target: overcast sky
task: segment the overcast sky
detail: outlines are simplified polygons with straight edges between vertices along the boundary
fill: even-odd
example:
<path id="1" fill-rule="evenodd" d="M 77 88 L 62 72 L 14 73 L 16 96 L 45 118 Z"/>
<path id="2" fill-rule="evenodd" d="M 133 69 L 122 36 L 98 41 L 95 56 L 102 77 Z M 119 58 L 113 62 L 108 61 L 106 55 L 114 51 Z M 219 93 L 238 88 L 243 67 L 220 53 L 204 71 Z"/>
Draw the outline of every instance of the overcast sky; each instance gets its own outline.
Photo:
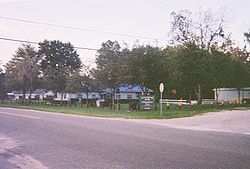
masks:
<path id="1" fill-rule="evenodd" d="M 130 47 L 139 39 L 140 43 L 156 45 L 164 48 L 167 44 L 168 34 L 171 20 L 170 15 L 172 11 L 178 11 L 183 9 L 187 9 L 194 13 L 202 9 L 204 10 L 211 9 L 215 12 L 222 8 L 226 9 L 230 12 L 227 19 L 227 31 L 232 33 L 233 39 L 238 43 L 243 43 L 243 33 L 250 29 L 250 0 L 73 0 L 0 0 L 0 17 L 8 17 L 34 21 L 57 24 L 61 25 L 91 29 L 109 32 L 128 34 L 159 39 L 157 43 L 153 40 L 128 37 L 94 32 L 66 29 L 62 28 L 38 25 L 7 20 L 0 18 L 0 37 L 28 40 L 38 42 L 45 39 L 52 40 L 60 40 L 66 42 L 71 42 L 74 46 L 96 48 L 100 48 L 102 42 L 109 40 L 117 40 L 121 43 L 127 43 Z M 20 43 L 4 41 L 0 40 L 0 59 L 4 65 L 10 59 Z M 91 51 L 77 50 L 83 62 L 93 62 L 95 58 L 95 52 Z"/>

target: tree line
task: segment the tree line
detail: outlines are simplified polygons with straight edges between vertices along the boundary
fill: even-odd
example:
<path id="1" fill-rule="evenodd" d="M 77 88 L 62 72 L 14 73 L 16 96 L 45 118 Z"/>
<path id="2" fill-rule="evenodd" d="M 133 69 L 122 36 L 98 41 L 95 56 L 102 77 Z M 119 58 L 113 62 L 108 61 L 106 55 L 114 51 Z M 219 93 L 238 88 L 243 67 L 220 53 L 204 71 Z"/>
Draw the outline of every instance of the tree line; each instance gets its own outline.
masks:
<path id="1" fill-rule="evenodd" d="M 124 47 L 122 48 L 119 42 L 109 40 L 103 43 L 96 55 L 95 67 L 91 70 L 82 63 L 76 50 L 71 43 L 65 43 L 57 40 L 51 41 L 45 40 L 39 43 L 37 51 L 32 45 L 24 44 L 18 48 L 13 57 L 5 66 L 5 73 L 0 74 L 1 99 L 6 91 L 17 90 L 22 90 L 24 97 L 27 92 L 31 93 L 38 88 L 45 88 L 59 93 L 74 92 L 84 92 L 88 93 L 99 88 L 106 87 L 110 87 L 112 91 L 116 91 L 117 87 L 122 84 L 140 85 L 143 93 L 147 93 L 145 86 L 155 91 L 155 95 L 158 96 L 158 88 L 160 83 L 164 83 L 166 87 L 165 97 L 170 98 L 197 99 L 200 104 L 203 98 L 212 98 L 213 94 L 212 89 L 224 87 L 236 88 L 249 87 L 250 81 L 250 76 L 249 53 L 244 49 L 235 46 L 232 41 L 229 34 L 225 34 L 223 16 L 215 15 L 210 11 L 200 12 L 196 14 L 198 19 L 196 21 L 190 11 L 184 10 L 171 13 L 172 19 L 171 40 L 170 45 L 163 48 L 146 45 L 135 44 L 132 48 Z M 249 43 L 249 33 L 245 33 L 246 38 Z"/>

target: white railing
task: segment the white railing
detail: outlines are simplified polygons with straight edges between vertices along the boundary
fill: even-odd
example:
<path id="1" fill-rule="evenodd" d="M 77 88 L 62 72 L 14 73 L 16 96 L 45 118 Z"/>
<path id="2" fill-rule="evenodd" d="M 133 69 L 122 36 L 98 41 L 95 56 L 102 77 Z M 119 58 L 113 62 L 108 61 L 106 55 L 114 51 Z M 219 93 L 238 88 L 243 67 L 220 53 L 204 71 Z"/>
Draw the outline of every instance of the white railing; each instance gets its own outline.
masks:
<path id="1" fill-rule="evenodd" d="M 159 102 L 163 104 L 167 104 L 180 105 L 189 105 L 190 103 L 190 101 L 188 100 L 182 100 L 168 99 L 160 99 Z M 192 104 L 197 104 L 197 101 L 195 100 L 191 100 L 191 104 L 194 105 Z"/>
<path id="2" fill-rule="evenodd" d="M 206 105 L 211 104 L 217 103 L 216 102 L 216 100 L 212 99 L 202 99 L 202 104 L 208 104 Z"/>
<path id="3" fill-rule="evenodd" d="M 159 103 L 166 104 L 181 105 L 189 105 L 190 103 L 190 101 L 188 100 L 183 100 L 167 99 L 163 99 L 161 100 L 160 98 Z M 216 103 L 216 100 L 212 99 L 202 99 L 202 104 L 212 104 Z M 191 105 L 196 104 L 197 104 L 197 101 L 195 100 L 191 100 Z"/>

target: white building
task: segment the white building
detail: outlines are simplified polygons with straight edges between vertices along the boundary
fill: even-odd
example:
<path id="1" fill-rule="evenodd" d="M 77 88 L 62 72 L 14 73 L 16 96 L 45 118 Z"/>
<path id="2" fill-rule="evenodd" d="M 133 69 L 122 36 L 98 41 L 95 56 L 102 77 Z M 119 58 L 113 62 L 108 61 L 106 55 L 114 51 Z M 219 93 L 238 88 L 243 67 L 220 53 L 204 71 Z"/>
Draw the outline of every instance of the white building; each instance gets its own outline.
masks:
<path id="1" fill-rule="evenodd" d="M 61 93 L 57 93 L 56 98 L 55 96 L 54 100 L 62 101 L 60 100 L 66 101 L 70 101 L 72 99 L 79 99 L 79 101 L 82 100 L 86 100 L 87 98 L 87 93 L 63 93 L 63 97 Z M 97 92 L 91 92 L 89 93 L 88 94 L 88 99 L 91 100 L 93 99 L 96 100 L 101 98 L 100 94 Z"/>
<path id="2" fill-rule="evenodd" d="M 115 95 L 115 99 L 122 100 L 139 100 L 139 99 L 142 94 L 142 90 L 140 86 L 138 85 L 122 85 L 118 88 L 119 90 L 119 92 L 116 92 Z M 151 89 L 145 88 L 147 91 L 147 93 L 151 94 L 154 92 Z"/>
<path id="3" fill-rule="evenodd" d="M 49 97 L 53 97 L 54 95 L 55 94 L 51 91 L 46 92 L 46 89 L 36 89 L 35 91 L 30 94 L 28 91 L 25 95 L 25 99 L 29 99 L 29 98 L 37 100 L 43 100 L 45 98 Z M 14 91 L 10 93 L 7 93 L 7 95 L 10 99 L 15 100 L 17 100 L 23 98 L 23 94 L 22 91 Z"/>
<path id="4" fill-rule="evenodd" d="M 54 100 L 59 101 L 70 101 L 72 99 L 78 99 L 78 95 L 74 93 L 57 93 L 55 97 L 54 96 Z"/>
<path id="5" fill-rule="evenodd" d="M 223 102 L 238 103 L 239 96 L 242 103 L 242 100 L 247 98 L 250 99 L 250 89 L 249 87 L 247 88 L 243 88 L 239 91 L 235 88 L 218 88 L 217 91 L 217 95 L 216 93 L 216 89 L 213 89 L 214 93 L 214 95 L 215 101 L 218 97 L 218 102 Z"/>
<path id="6" fill-rule="evenodd" d="M 87 97 L 87 93 L 80 93 L 79 95 L 80 97 L 79 98 L 83 100 L 88 98 L 89 99 L 100 99 L 101 97 L 100 93 L 96 92 L 90 92 L 90 94 L 89 92 Z"/>

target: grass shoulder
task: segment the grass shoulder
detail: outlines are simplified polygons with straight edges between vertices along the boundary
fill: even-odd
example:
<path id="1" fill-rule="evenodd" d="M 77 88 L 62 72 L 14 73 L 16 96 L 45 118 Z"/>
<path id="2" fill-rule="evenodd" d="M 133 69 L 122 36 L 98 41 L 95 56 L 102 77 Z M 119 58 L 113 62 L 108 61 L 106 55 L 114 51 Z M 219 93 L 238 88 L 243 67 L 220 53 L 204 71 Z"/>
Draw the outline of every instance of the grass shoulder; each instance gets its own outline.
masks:
<path id="1" fill-rule="evenodd" d="M 0 107 L 6 107 L 22 109 L 26 109 L 43 111 L 50 112 L 70 114 L 90 116 L 110 118 L 114 118 L 137 119 L 168 119 L 175 118 L 188 117 L 192 116 L 199 115 L 209 112 L 215 112 L 225 110 L 231 110 L 240 106 L 238 105 L 211 105 L 193 105 L 192 107 L 186 106 L 181 107 L 172 105 L 168 108 L 165 105 L 163 108 L 163 113 L 160 117 L 160 111 L 156 109 L 152 110 L 146 110 L 128 111 L 128 105 L 123 103 L 120 107 L 120 110 L 107 108 L 102 108 L 90 107 L 88 108 L 85 106 L 82 107 L 78 105 L 76 107 L 64 106 L 57 106 L 41 104 L 31 104 L 25 105 L 14 103 L 9 103 L 7 102 L 0 104 Z"/>

